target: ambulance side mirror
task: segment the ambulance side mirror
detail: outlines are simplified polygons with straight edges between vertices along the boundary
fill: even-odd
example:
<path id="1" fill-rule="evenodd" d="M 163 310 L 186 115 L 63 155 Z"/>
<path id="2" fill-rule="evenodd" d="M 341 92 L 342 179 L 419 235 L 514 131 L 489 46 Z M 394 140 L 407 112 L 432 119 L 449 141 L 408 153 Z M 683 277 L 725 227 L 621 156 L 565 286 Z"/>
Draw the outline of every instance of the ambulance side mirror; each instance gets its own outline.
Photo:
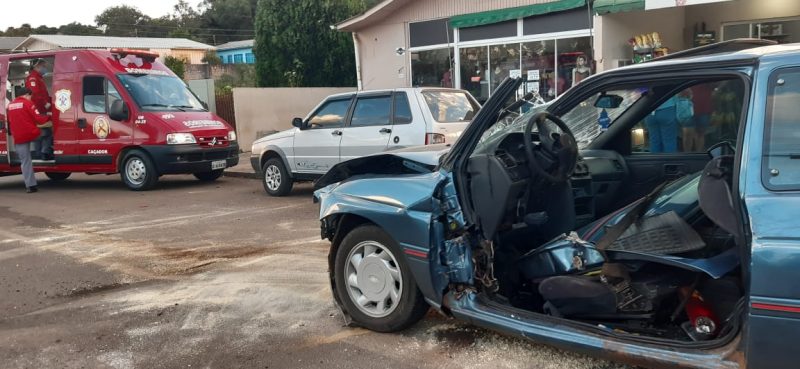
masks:
<path id="1" fill-rule="evenodd" d="M 122 99 L 116 99 L 111 105 L 108 112 L 110 119 L 117 121 L 123 121 L 128 120 L 129 116 L 129 110 L 127 105 Z"/>

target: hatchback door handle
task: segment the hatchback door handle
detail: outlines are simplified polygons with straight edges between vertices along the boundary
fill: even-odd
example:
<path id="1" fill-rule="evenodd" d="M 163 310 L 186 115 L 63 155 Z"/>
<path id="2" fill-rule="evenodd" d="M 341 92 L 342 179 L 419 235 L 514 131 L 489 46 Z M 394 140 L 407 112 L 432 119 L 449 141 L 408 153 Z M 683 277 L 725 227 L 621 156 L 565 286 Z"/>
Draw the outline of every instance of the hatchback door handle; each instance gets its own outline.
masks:
<path id="1" fill-rule="evenodd" d="M 384 134 L 391 134 L 392 132 L 392 130 L 388 128 L 382 128 L 379 132 L 379 133 Z"/>
<path id="2" fill-rule="evenodd" d="M 331 134 L 337 136 L 341 136 L 343 132 L 340 130 L 335 130 L 331 132 Z"/>

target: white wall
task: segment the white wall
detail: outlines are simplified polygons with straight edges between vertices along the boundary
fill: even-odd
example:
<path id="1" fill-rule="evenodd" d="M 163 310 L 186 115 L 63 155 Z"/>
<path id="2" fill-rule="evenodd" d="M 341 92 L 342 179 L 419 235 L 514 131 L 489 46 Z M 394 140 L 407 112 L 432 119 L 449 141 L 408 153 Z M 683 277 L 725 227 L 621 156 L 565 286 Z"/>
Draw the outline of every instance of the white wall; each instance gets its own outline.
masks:
<path id="1" fill-rule="evenodd" d="M 355 91 L 355 87 L 348 88 L 234 88 L 233 90 L 237 135 L 241 151 L 250 151 L 253 142 L 264 133 L 272 131 L 279 131 L 291 128 L 291 122 L 294 117 L 304 117 L 318 104 L 326 97 L 333 94 Z"/>
<path id="2" fill-rule="evenodd" d="M 717 3 L 691 6 L 687 7 L 686 18 L 686 27 L 693 30 L 694 25 L 705 21 L 707 30 L 713 30 L 717 32 L 717 39 L 721 41 L 721 29 L 722 23 L 747 21 L 775 18 L 797 17 L 800 16 L 800 0 L 737 0 Z"/>
<path id="3" fill-rule="evenodd" d="M 679 51 L 691 46 L 686 44 L 685 7 L 674 7 L 663 9 L 644 11 L 628 12 L 608 14 L 594 17 L 595 27 L 595 56 L 599 71 L 611 69 L 616 67 L 615 63 L 616 59 L 632 59 L 632 48 L 627 41 L 634 36 L 647 33 L 658 32 L 662 39 L 663 46 L 668 48 L 672 51 Z"/>

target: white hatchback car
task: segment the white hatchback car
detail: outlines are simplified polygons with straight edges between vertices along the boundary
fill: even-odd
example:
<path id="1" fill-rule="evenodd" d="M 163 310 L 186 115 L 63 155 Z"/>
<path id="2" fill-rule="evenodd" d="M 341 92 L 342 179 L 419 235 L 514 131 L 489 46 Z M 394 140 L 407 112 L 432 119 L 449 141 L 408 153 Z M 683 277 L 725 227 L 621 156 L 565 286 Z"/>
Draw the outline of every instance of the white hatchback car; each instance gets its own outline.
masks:
<path id="1" fill-rule="evenodd" d="M 341 161 L 394 149 L 421 145 L 451 143 L 460 135 L 480 108 L 476 99 L 465 90 L 435 88 L 397 88 L 399 89 L 365 91 L 333 95 L 326 98 L 304 119 L 296 117 L 292 123 L 294 128 L 262 137 L 253 143 L 251 161 L 254 170 L 260 174 L 266 193 L 275 196 L 282 196 L 290 193 L 294 181 L 315 180 Z"/>

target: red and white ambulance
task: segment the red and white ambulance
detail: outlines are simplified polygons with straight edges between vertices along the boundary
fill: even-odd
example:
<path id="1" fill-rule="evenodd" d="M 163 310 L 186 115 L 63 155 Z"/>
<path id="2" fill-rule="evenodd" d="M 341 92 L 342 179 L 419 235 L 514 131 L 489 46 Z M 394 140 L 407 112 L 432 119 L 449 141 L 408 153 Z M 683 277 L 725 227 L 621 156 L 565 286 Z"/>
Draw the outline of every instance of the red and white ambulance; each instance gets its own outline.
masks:
<path id="1" fill-rule="evenodd" d="M 110 50 L 70 50 L 4 55 L 0 55 L 0 86 L 5 86 L 5 98 L 0 100 L 0 175 L 20 173 L 20 167 L 6 120 L 6 105 L 15 98 L 34 62 L 44 59 L 52 70 L 44 78 L 52 101 L 50 108 L 54 129 L 54 160 L 34 160 L 34 169 L 55 180 L 64 180 L 73 172 L 96 174 L 120 173 L 123 182 L 132 190 L 146 190 L 152 188 L 163 174 L 194 174 L 199 180 L 210 181 L 219 178 L 226 168 L 238 164 L 239 149 L 234 128 L 213 113 L 189 90 L 184 82 L 157 60 L 158 54 L 140 50 L 114 49 Z"/>

